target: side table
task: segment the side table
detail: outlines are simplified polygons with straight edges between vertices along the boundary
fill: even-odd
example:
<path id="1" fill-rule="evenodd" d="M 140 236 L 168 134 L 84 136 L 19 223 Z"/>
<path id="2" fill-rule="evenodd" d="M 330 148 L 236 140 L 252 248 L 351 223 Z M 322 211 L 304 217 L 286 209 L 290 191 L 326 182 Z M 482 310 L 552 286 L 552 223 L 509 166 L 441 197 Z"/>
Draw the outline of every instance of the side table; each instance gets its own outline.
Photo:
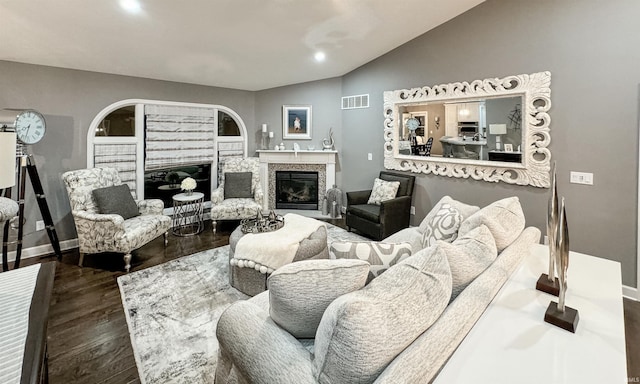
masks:
<path id="1" fill-rule="evenodd" d="M 172 233 L 177 236 L 189 236 L 198 234 L 204 229 L 203 212 L 204 194 L 200 192 L 194 192 L 190 194 L 183 193 L 177 194 L 172 197 L 173 203 L 173 210 Z"/>

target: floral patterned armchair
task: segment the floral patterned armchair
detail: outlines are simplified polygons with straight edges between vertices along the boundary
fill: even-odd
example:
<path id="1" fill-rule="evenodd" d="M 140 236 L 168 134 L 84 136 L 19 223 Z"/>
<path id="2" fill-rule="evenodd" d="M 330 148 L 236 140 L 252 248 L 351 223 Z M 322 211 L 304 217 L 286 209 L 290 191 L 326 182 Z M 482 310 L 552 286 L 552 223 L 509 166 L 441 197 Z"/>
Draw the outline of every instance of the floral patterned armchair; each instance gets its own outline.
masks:
<path id="1" fill-rule="evenodd" d="M 82 266 L 85 253 L 115 252 L 124 254 L 125 269 L 128 273 L 130 268 L 131 252 L 162 234 L 165 236 L 165 246 L 167 245 L 168 231 L 171 226 L 171 217 L 162 214 L 164 203 L 160 200 L 155 199 L 136 201 L 140 215 L 125 220 L 122 216 L 115 214 L 99 214 L 92 192 L 94 189 L 112 186 L 120 185 L 121 181 L 117 170 L 112 168 L 94 168 L 66 172 L 62 175 L 67 191 L 78 236 L 80 252 L 79 266 Z"/>
<path id="2" fill-rule="evenodd" d="M 260 172 L 259 159 L 254 156 L 249 158 L 228 158 L 221 166 L 221 180 L 217 189 L 212 192 L 211 199 L 212 204 L 211 209 L 211 216 L 213 227 L 213 232 L 216 233 L 216 222 L 220 220 L 236 220 L 254 217 L 262 210 L 263 196 L 260 180 Z M 251 185 L 253 198 L 224 198 L 225 182 L 225 173 L 234 173 L 237 172 L 252 172 Z"/>

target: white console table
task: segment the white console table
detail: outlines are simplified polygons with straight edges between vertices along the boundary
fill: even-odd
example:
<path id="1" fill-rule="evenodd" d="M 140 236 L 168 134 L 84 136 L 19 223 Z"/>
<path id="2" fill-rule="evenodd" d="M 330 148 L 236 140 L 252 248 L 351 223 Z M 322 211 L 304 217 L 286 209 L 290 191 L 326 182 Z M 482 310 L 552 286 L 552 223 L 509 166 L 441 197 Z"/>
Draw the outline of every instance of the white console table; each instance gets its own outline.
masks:
<path id="1" fill-rule="evenodd" d="M 442 384 L 463 383 L 529 383 L 533 384 L 590 383 L 627 383 L 627 378 L 621 271 L 619 263 L 574 252 L 570 252 L 566 305 L 579 311 L 579 320 L 575 334 L 544 322 L 544 315 L 549 302 L 558 298 L 534 289 L 540 273 L 546 273 L 548 266 L 548 247 L 541 245 L 534 245 L 530 256 L 526 258 L 502 288 L 433 382 Z"/>

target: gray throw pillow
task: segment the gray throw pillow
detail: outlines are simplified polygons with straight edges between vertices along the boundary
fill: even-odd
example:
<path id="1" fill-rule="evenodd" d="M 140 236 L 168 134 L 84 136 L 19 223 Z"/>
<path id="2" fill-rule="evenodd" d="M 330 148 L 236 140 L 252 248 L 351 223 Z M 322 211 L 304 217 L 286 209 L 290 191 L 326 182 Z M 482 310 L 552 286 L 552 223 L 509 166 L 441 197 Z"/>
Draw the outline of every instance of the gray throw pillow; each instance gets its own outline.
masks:
<path id="1" fill-rule="evenodd" d="M 447 203 L 441 205 L 439 209 L 429 222 L 423 235 L 422 242 L 422 247 L 426 248 L 430 246 L 435 245 L 438 240 L 445 241 L 451 243 L 457 238 L 459 228 L 462 222 L 462 216 L 457 209 Z"/>
<path id="2" fill-rule="evenodd" d="M 514 241 L 516 240 L 525 227 L 525 217 L 518 197 L 512 197 L 499 200 L 483 208 L 466 219 L 461 225 L 459 231 L 459 236 L 463 236 L 475 228 L 483 224 L 487 227 L 493 236 L 498 252 L 501 252 Z"/>
<path id="3" fill-rule="evenodd" d="M 253 198 L 252 187 L 252 172 L 229 172 L 224 174 L 225 179 L 224 184 L 224 198 Z"/>
<path id="4" fill-rule="evenodd" d="M 100 214 L 116 214 L 122 216 L 124 220 L 140 215 L 139 210 L 137 205 L 131 194 L 129 187 L 125 184 L 101 188 L 91 191 L 97 207 Z"/>
<path id="5" fill-rule="evenodd" d="M 360 289 L 364 286 L 369 269 L 368 263 L 360 260 L 335 260 L 321 259 L 300 261 L 285 265 L 272 273 L 268 279 L 270 318 L 280 326 L 297 338 L 313 338 L 325 310 L 331 302 L 341 295 Z"/>
<path id="6" fill-rule="evenodd" d="M 479 208 L 481 207 L 469 205 L 453 199 L 449 196 L 443 196 L 440 200 L 432 209 L 422 221 L 419 226 L 419 230 L 422 234 L 426 231 L 428 224 L 433 218 L 440 209 L 443 204 L 449 204 L 459 212 L 462 217 L 463 221 L 481 209 Z"/>

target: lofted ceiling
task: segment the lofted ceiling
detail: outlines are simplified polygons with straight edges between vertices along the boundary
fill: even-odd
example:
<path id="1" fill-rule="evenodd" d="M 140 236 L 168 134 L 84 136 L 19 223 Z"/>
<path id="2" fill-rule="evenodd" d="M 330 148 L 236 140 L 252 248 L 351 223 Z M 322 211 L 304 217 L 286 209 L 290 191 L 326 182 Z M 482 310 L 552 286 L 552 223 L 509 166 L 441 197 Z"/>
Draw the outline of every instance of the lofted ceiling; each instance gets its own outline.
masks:
<path id="1" fill-rule="evenodd" d="M 343 75 L 451 19 L 485 0 L 148 0 L 140 0 L 140 9 L 132 12 L 125 11 L 120 3 L 134 0 L 0 0 L 0 60 L 34 64 L 254 91 Z M 313 56 L 320 50 L 327 58 L 318 63 Z"/>

